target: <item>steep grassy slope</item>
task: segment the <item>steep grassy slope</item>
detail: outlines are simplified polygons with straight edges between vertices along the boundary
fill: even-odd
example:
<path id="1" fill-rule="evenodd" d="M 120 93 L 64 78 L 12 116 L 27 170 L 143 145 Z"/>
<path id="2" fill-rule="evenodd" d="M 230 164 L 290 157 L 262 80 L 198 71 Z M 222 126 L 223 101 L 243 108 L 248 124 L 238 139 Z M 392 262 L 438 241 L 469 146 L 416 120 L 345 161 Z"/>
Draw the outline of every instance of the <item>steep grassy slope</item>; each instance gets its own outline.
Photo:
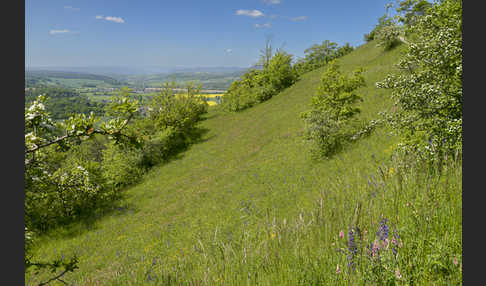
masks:
<path id="1" fill-rule="evenodd" d="M 257 285 L 292 285 L 336 282 L 335 274 L 336 264 L 345 267 L 346 255 L 336 254 L 333 238 L 341 230 L 350 226 L 357 200 L 365 203 L 361 215 L 371 234 L 382 214 L 405 216 L 391 202 L 396 193 L 379 193 L 378 197 L 371 184 L 378 183 L 378 168 L 387 163 L 389 155 L 386 151 L 396 140 L 383 128 L 328 161 L 314 162 L 310 159 L 309 147 L 302 138 L 303 123 L 298 114 L 310 108 L 310 98 L 314 93 L 324 69 L 320 69 L 307 74 L 297 83 L 270 100 L 240 113 L 224 113 L 215 109 L 209 112 L 200 127 L 206 130 L 203 140 L 167 164 L 152 169 L 142 182 L 126 190 L 121 207 L 89 224 L 80 224 L 60 230 L 42 238 L 36 253 L 37 257 L 48 258 L 77 254 L 80 258 L 80 269 L 64 278 L 68 281 L 75 281 L 77 285 L 137 285 L 153 283 L 159 285 L 186 283 L 193 280 L 192 285 Z M 371 119 L 380 111 L 392 105 L 387 91 L 376 89 L 374 83 L 393 69 L 403 46 L 386 53 L 372 42 L 358 48 L 340 60 L 341 67 L 348 72 L 357 67 L 364 67 L 367 86 L 359 91 L 364 97 L 361 118 Z M 452 233 L 456 233 L 460 219 L 457 209 L 451 208 L 449 217 Z M 42 281 L 45 277 L 27 273 L 25 282 Z M 457 175 L 448 184 L 458 189 Z M 414 191 L 414 198 L 420 201 L 421 197 Z"/>

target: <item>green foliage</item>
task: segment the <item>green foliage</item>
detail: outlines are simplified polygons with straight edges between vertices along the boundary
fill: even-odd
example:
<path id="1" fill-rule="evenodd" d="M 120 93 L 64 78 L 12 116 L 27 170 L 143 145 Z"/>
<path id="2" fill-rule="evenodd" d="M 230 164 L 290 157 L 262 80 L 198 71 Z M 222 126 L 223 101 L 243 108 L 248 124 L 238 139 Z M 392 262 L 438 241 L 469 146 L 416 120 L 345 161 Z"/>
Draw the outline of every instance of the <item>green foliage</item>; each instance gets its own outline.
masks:
<path id="1" fill-rule="evenodd" d="M 106 146 L 107 148 L 103 150 L 103 160 L 102 175 L 109 187 L 115 189 L 121 188 L 139 180 L 144 173 L 144 170 L 142 164 L 142 153 L 132 147 L 121 146 L 111 143 Z"/>
<path id="2" fill-rule="evenodd" d="M 396 110 L 387 116 L 388 122 L 403 136 L 402 147 L 410 151 L 421 153 L 425 156 L 434 158 L 443 153 L 451 155 L 462 151 L 462 5 L 460 1 L 449 0 L 434 4 L 425 16 L 418 18 L 416 24 L 408 28 L 417 36 L 411 43 L 407 52 L 399 62 L 400 74 L 389 75 L 386 79 L 376 85 L 379 87 L 392 89 L 392 95 L 395 100 Z"/>
<path id="3" fill-rule="evenodd" d="M 399 2 L 399 7 L 397 7 L 396 11 L 401 14 L 399 21 L 405 25 L 410 26 L 415 24 L 418 18 L 425 15 L 427 10 L 432 7 L 432 3 L 425 0 L 405 0 Z"/>
<path id="4" fill-rule="evenodd" d="M 375 39 L 376 33 L 376 29 L 373 29 L 370 33 L 364 34 L 364 40 L 367 42 L 369 42 Z"/>
<path id="5" fill-rule="evenodd" d="M 251 69 L 246 73 L 242 75 L 240 79 L 233 82 L 227 91 L 222 101 L 222 105 L 226 110 L 233 111 L 237 111 L 245 109 L 250 107 L 257 103 L 258 103 L 257 93 L 256 92 L 257 88 L 261 83 L 263 76 L 263 71 L 254 69 Z M 260 94 L 264 94 L 264 92 L 260 92 Z"/>
<path id="6" fill-rule="evenodd" d="M 133 127 L 140 127 L 139 131 L 143 133 L 142 138 L 144 138 L 144 143 L 142 149 L 143 155 L 142 162 L 142 166 L 146 167 L 151 167 L 167 160 L 174 154 L 176 150 L 181 149 L 188 144 L 187 138 L 185 138 L 183 133 L 177 132 L 175 128 L 170 126 L 162 130 L 151 130 L 151 128 L 147 126 L 142 126 L 141 124 L 137 124 Z M 139 121 L 139 122 L 147 125 L 151 124 L 149 120 Z"/>
<path id="7" fill-rule="evenodd" d="M 347 42 L 344 46 L 338 47 L 338 43 L 330 42 L 329 40 L 325 40 L 320 44 L 316 44 L 311 47 L 306 49 L 304 52 L 306 56 L 295 63 L 294 68 L 300 76 L 301 75 L 310 71 L 321 67 L 325 65 L 332 60 L 343 56 L 349 53 L 355 49 Z"/>
<path id="8" fill-rule="evenodd" d="M 190 84 L 186 86 L 186 93 L 176 95 L 173 90 L 175 83 L 170 84 L 166 83 L 160 93 L 152 98 L 147 107 L 147 120 L 152 121 L 156 128 L 163 130 L 170 126 L 179 131 L 183 132 L 194 125 L 199 120 L 201 115 L 207 112 L 208 105 L 200 97 L 196 96 L 200 92 L 200 87 L 197 88 Z"/>
<path id="9" fill-rule="evenodd" d="M 229 111 L 237 111 L 245 109 L 257 104 L 265 101 L 271 98 L 282 90 L 293 84 L 298 78 L 297 74 L 291 64 L 292 60 L 292 56 L 282 51 L 277 51 L 268 61 L 264 66 L 263 70 L 252 69 L 241 76 L 240 80 L 234 81 L 223 98 L 222 104 L 223 108 Z"/>
<path id="10" fill-rule="evenodd" d="M 356 128 L 353 118 L 361 110 L 353 104 L 362 99 L 355 91 L 366 84 L 362 75 L 363 70 L 359 69 L 355 71 L 351 77 L 342 74 L 336 61 L 332 61 L 327 69 L 323 74 L 319 85 L 317 89 L 317 95 L 312 98 L 312 110 L 301 114 L 306 124 L 306 138 L 313 141 L 317 145 L 316 152 L 318 156 L 323 156 L 328 157 L 340 150 L 345 142 L 350 140 L 353 133 Z"/>
<path id="11" fill-rule="evenodd" d="M 74 90 L 60 87 L 36 87 L 30 89 L 25 92 L 25 96 L 26 104 L 30 104 L 35 101 L 38 95 L 43 94 L 47 96 L 49 100 L 45 102 L 46 109 L 54 120 L 66 119 L 73 114 L 81 113 L 87 115 L 92 112 L 98 116 L 102 116 L 104 113 L 104 104 L 91 101 L 87 97 L 76 92 Z"/>
<path id="12" fill-rule="evenodd" d="M 131 134 L 141 139 L 141 165 L 145 168 L 151 167 L 168 159 L 179 150 L 181 150 L 191 143 L 193 132 L 196 127 L 197 122 L 201 120 L 201 116 L 207 112 L 208 108 L 208 104 L 198 96 L 200 88 L 189 84 L 186 87 L 186 93 L 175 94 L 173 90 L 175 83 L 165 83 L 165 88 L 157 95 L 155 95 L 147 105 L 146 117 L 137 119 L 129 129 Z"/>

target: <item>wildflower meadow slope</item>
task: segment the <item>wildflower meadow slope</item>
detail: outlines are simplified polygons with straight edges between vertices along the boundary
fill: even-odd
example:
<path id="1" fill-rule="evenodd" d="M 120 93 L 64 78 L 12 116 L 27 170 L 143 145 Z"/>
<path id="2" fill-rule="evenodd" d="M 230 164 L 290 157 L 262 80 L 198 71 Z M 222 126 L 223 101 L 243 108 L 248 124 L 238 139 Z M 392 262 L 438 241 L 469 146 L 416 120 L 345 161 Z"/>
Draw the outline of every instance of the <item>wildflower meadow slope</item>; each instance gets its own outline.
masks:
<path id="1" fill-rule="evenodd" d="M 310 147 L 303 137 L 304 124 L 298 114 L 310 108 L 310 103 L 325 67 L 303 75 L 299 81 L 267 101 L 238 113 L 227 113 L 212 106 L 199 126 L 205 130 L 202 140 L 166 164 L 154 167 L 141 182 L 124 190 L 123 198 L 111 212 L 100 214 L 90 222 L 78 223 L 52 231 L 40 238 L 34 250 L 36 256 L 47 259 L 78 255 L 80 268 L 62 278 L 75 285 L 436 285 L 460 285 L 462 278 L 462 161 L 449 161 L 443 169 L 421 164 L 411 158 L 407 161 L 396 160 L 390 151 L 398 141 L 386 127 L 378 127 L 369 136 L 354 143 L 328 160 L 314 161 L 310 155 Z M 377 118 L 380 111 L 391 110 L 393 103 L 389 91 L 376 88 L 375 83 L 396 70 L 394 65 L 406 48 L 404 43 L 387 52 L 371 41 L 338 60 L 343 71 L 350 72 L 356 68 L 363 68 L 366 85 L 357 90 L 361 97 L 359 119 L 366 120 Z M 49 273 L 26 272 L 25 284 L 35 285 L 49 277 Z"/>

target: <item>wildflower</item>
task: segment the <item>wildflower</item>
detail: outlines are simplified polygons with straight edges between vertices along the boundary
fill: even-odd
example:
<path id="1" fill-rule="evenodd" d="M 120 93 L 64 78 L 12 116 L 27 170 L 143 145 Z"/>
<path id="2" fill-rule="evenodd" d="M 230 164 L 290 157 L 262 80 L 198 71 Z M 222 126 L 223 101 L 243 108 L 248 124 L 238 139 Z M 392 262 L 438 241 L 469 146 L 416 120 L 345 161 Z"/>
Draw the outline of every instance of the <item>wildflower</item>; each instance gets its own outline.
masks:
<path id="1" fill-rule="evenodd" d="M 354 230 L 355 229 L 351 228 L 348 233 L 348 250 L 350 253 L 348 256 L 348 267 L 353 267 L 354 269 L 354 258 L 358 251 L 356 241 L 355 242 Z"/>
<path id="2" fill-rule="evenodd" d="M 454 258 L 453 262 L 456 267 L 458 265 L 458 261 L 457 257 L 454 257 Z"/>
<path id="3" fill-rule="evenodd" d="M 398 278 L 396 279 L 401 279 L 402 277 L 402 276 L 399 269 L 397 268 L 395 271 L 395 276 Z"/>
<path id="4" fill-rule="evenodd" d="M 342 229 L 339 233 L 339 238 L 343 239 L 342 238 L 344 237 L 344 233 Z"/>
<path id="5" fill-rule="evenodd" d="M 336 269 L 336 274 L 342 273 L 341 272 L 339 265 L 338 263 Z"/>
<path id="6" fill-rule="evenodd" d="M 371 250 L 371 254 L 374 258 L 378 253 L 379 249 L 379 244 L 377 240 L 375 239 L 372 245 Z"/>
<path id="7" fill-rule="evenodd" d="M 389 170 L 389 174 L 390 176 L 394 174 L 395 170 L 392 166 Z"/>
<path id="8" fill-rule="evenodd" d="M 380 240 L 384 242 L 387 237 L 388 239 L 389 229 L 389 228 L 387 224 L 388 223 L 388 219 L 383 219 L 379 222 L 380 226 L 380 227 L 376 235 L 379 236 Z"/>
<path id="9" fill-rule="evenodd" d="M 273 240 L 275 237 L 276 236 L 275 233 L 271 233 L 271 239 Z"/>

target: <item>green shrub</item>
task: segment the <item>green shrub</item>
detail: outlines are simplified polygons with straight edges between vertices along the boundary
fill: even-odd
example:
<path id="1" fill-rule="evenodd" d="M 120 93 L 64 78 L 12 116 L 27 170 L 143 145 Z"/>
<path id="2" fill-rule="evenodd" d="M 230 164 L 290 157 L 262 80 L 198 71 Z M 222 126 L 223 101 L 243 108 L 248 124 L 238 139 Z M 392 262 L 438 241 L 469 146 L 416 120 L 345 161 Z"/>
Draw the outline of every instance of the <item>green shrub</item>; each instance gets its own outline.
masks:
<path id="1" fill-rule="evenodd" d="M 170 126 L 181 132 L 191 127 L 199 120 L 201 115 L 207 112 L 208 104 L 200 98 L 196 96 L 199 92 L 200 88 L 196 88 L 191 85 L 186 86 L 188 92 L 181 94 L 175 94 L 174 91 L 175 84 L 166 83 L 162 91 L 157 95 L 152 98 L 148 105 L 147 118 L 151 120 L 157 129 L 162 130 Z"/>
<path id="2" fill-rule="evenodd" d="M 142 165 L 148 168 L 160 163 L 168 159 L 177 149 L 182 147 L 185 145 L 185 141 L 181 134 L 176 132 L 174 128 L 169 127 L 163 130 L 159 131 L 152 134 L 146 135 L 144 143 L 142 149 L 143 156 L 142 161 Z"/>
<path id="3" fill-rule="evenodd" d="M 142 164 L 143 155 L 139 150 L 129 147 L 121 146 L 111 143 L 109 143 L 103 153 L 103 158 L 102 173 L 107 183 L 107 185 L 113 188 L 119 188 L 130 184 L 139 180 L 144 173 L 144 171 Z"/>
<path id="4" fill-rule="evenodd" d="M 246 73 L 238 80 L 233 82 L 223 98 L 222 107 L 229 111 L 237 111 L 245 109 L 257 104 L 265 101 L 271 98 L 282 90 L 291 85 L 297 80 L 298 76 L 296 71 L 292 66 L 292 56 L 284 52 L 280 51 L 275 54 L 268 62 L 263 70 L 252 69 Z"/>
<path id="5" fill-rule="evenodd" d="M 317 148 L 314 149 L 314 154 L 320 156 L 329 157 L 340 150 L 345 142 L 351 140 L 357 129 L 358 122 L 353 117 L 360 112 L 360 109 L 354 106 L 355 102 L 362 98 L 356 93 L 356 89 L 365 85 L 364 79 L 361 73 L 364 71 L 357 69 L 351 77 L 342 74 L 336 61 L 332 61 L 329 65 L 328 69 L 323 73 L 320 84 L 317 89 L 317 95 L 312 98 L 312 110 L 301 114 L 306 124 L 306 138 L 314 142 Z"/>
<path id="6" fill-rule="evenodd" d="M 367 42 L 369 42 L 375 39 L 376 34 L 376 30 L 374 28 L 370 33 L 366 34 L 364 34 L 364 40 Z"/>

